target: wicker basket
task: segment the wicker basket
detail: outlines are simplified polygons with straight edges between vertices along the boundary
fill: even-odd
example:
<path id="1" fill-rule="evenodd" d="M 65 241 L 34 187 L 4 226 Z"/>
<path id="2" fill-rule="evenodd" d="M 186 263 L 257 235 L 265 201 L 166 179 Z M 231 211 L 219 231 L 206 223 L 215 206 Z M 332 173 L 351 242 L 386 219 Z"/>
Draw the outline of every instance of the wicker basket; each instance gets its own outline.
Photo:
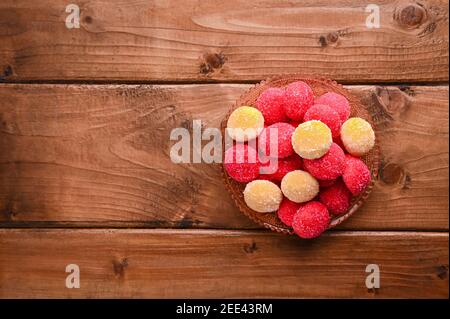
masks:
<path id="1" fill-rule="evenodd" d="M 224 136 L 228 118 L 232 111 L 239 106 L 246 105 L 255 106 L 257 99 L 262 92 L 270 87 L 283 87 L 295 81 L 305 81 L 312 89 L 316 97 L 328 92 L 336 92 L 346 97 L 350 103 L 351 109 L 351 117 L 358 116 L 368 121 L 376 131 L 371 115 L 365 107 L 359 100 L 340 85 L 334 81 L 327 79 L 316 77 L 296 75 L 287 75 L 268 79 L 254 86 L 240 97 L 235 103 L 223 120 L 221 124 L 222 136 Z M 240 211 L 259 224 L 274 231 L 286 234 L 293 234 L 292 228 L 287 226 L 280 221 L 275 213 L 259 213 L 249 208 L 244 201 L 243 192 L 246 184 L 237 182 L 230 178 L 222 165 L 222 173 L 225 185 Z M 347 219 L 365 202 L 373 187 L 373 182 L 377 177 L 379 165 L 379 142 L 377 138 L 375 146 L 370 152 L 361 158 L 370 169 L 372 176 L 372 182 L 363 193 L 353 198 L 350 208 L 345 214 L 332 218 L 328 228 L 333 228 Z M 225 150 L 225 145 L 223 145 L 223 153 Z"/>

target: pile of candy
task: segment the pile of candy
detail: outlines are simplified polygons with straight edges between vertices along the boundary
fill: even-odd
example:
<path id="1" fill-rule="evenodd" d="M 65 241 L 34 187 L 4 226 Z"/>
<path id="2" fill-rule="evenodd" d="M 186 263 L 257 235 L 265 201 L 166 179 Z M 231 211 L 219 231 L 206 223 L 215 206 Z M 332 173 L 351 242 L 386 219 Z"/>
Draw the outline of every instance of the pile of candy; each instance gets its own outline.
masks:
<path id="1" fill-rule="evenodd" d="M 240 183 L 247 183 L 244 192 L 244 199 L 248 207 L 257 212 L 264 213 L 277 213 L 278 218 L 302 238 L 315 238 L 327 229 L 332 217 L 344 214 L 350 208 L 352 197 L 361 194 L 371 182 L 371 173 L 367 166 L 359 157 L 369 152 L 375 145 L 375 134 L 370 124 L 362 118 L 355 117 L 350 118 L 350 106 L 348 100 L 342 95 L 332 92 L 316 97 L 306 82 L 299 81 L 290 84 L 283 88 L 270 88 L 261 93 L 254 106 L 241 106 L 233 111 L 227 122 L 227 132 L 237 142 L 226 151 L 224 167 L 229 176 Z M 265 174 L 264 169 L 276 159 L 276 170 Z M 250 145 L 250 141 L 254 141 L 257 149 Z"/>

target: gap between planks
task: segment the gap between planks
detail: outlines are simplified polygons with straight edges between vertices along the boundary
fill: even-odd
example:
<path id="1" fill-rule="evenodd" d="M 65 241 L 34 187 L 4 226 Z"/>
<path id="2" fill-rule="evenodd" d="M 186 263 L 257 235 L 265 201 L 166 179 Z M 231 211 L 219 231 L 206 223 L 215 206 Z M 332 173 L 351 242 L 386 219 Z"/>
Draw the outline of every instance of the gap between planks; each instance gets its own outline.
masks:
<path id="1" fill-rule="evenodd" d="M 263 229 L 214 229 L 210 228 L 206 229 L 196 228 L 185 229 L 175 228 L 155 228 L 151 229 L 139 228 L 126 228 L 96 227 L 94 228 L 35 228 L 31 229 L 15 228 L 0 228 L 0 233 L 11 233 L 18 232 L 29 233 L 33 232 L 40 233 L 65 233 L 63 234 L 78 233 L 84 231 L 92 233 L 128 233 L 141 234 L 145 233 L 152 234 L 168 234 L 166 233 L 193 235 L 210 235 L 225 236 L 230 235 L 234 236 L 249 235 L 253 234 L 258 235 L 263 235 L 274 236 L 278 235 L 287 238 L 295 235 L 287 235 Z M 384 237 L 393 236 L 393 237 L 407 235 L 407 236 L 430 237 L 448 237 L 449 231 L 433 231 L 429 230 L 423 231 L 418 231 L 414 230 L 406 231 L 398 230 L 394 231 L 388 230 L 349 230 L 331 229 L 322 234 L 319 238 L 334 236 L 365 236 L 375 236 L 380 235 Z M 309 241 L 315 241 L 313 239 Z"/>
<path id="2" fill-rule="evenodd" d="M 239 85 L 239 84 L 246 85 L 244 84 L 255 85 L 271 77 L 269 77 L 256 80 L 210 80 L 188 81 L 182 80 L 178 81 L 162 80 L 150 80 L 146 81 L 142 80 L 138 81 L 116 80 L 41 80 L 0 80 L 0 85 L 12 85 L 16 84 L 31 85 L 113 85 L 121 86 L 124 85 L 153 85 L 157 86 L 174 85 L 199 85 L 226 84 L 230 85 L 234 84 Z M 399 82 L 381 81 L 339 81 L 338 84 L 356 86 L 392 86 L 396 87 L 411 86 L 426 86 L 430 87 L 445 86 L 449 86 L 449 81 L 440 81 L 440 80 L 432 82 L 416 81 L 405 81 Z"/>
<path id="3" fill-rule="evenodd" d="M 273 232 L 256 224 L 254 228 L 248 228 L 244 227 L 236 228 L 227 228 L 225 227 L 217 228 L 209 226 L 207 227 L 196 226 L 196 228 L 164 227 L 152 227 L 140 222 L 133 223 L 129 222 L 118 222 L 114 223 L 108 222 L 75 222 L 67 221 L 63 222 L 39 221 L 30 221 L 28 222 L 22 222 L 8 223 L 0 222 L 0 230 L 31 230 L 35 229 L 44 230 L 128 230 L 163 231 L 184 231 L 188 230 L 199 231 L 226 231 L 263 232 L 270 233 Z M 349 233 L 353 232 L 362 234 L 367 232 L 382 233 L 405 233 L 412 234 L 416 233 L 443 234 L 449 234 L 449 230 L 431 228 L 427 229 L 409 228 L 398 228 L 394 231 L 381 228 L 374 228 L 359 230 L 348 230 L 336 228 L 328 229 L 326 233 Z"/>

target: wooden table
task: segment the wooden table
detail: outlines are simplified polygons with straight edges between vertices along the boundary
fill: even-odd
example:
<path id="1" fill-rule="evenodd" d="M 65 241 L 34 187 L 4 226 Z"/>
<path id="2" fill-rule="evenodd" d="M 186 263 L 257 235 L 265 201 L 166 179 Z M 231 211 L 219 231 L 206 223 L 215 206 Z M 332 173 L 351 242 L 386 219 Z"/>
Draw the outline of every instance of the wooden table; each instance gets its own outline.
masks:
<path id="1" fill-rule="evenodd" d="M 449 181 L 448 0 L 400 0 L 206 1 L 1 0 L 0 11 L 0 298 L 32 297 L 332 297 L 448 297 L 448 185 Z M 284 73 L 320 74 L 343 83 L 366 104 L 376 120 L 382 148 L 382 162 L 376 186 L 367 203 L 348 221 L 316 240 L 308 241 L 263 230 L 239 212 L 222 185 L 219 165 L 171 163 L 169 132 L 176 127 L 192 128 L 192 120 L 201 119 L 204 127 L 217 127 L 230 106 L 251 85 L 267 77 Z M 368 289 L 365 284 L 367 264 L 378 264 L 381 274 L 380 289 Z M 66 289 L 66 265 L 75 264 L 80 267 L 81 288 Z M 381 28 L 366 28 L 366 6 L 373 3 L 380 7 Z M 80 27 L 66 28 L 66 6 L 72 2 L 80 7 Z"/>

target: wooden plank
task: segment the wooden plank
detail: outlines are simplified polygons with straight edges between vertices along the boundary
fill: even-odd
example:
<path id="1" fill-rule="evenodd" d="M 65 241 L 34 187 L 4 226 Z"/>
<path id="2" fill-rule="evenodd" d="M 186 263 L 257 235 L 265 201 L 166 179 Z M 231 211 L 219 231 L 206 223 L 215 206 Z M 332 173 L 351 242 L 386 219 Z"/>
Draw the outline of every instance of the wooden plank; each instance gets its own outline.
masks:
<path id="1" fill-rule="evenodd" d="M 7 227 L 155 227 L 256 228 L 255 224 L 240 213 L 223 187 L 219 164 L 174 164 L 169 157 L 170 148 L 175 143 L 169 140 L 171 130 L 176 127 L 192 128 L 192 119 L 200 119 L 204 127 L 217 127 L 233 101 L 250 86 L 245 85 L 120 86 L 104 85 L 37 85 L 5 84 L 0 87 L 0 226 Z M 340 227 L 347 229 L 409 229 L 446 230 L 448 226 L 448 87 L 391 87 L 349 86 L 350 90 L 361 97 L 374 115 L 378 125 L 383 157 L 379 181 L 365 206 Z"/>
<path id="2" fill-rule="evenodd" d="M 265 0 L 250 1 L 240 0 L 184 1 L 180 0 L 158 1 L 78 1 L 80 9 L 80 29 L 67 29 L 65 22 L 68 15 L 65 10 L 69 2 L 62 0 L 1 0 L 0 8 L 0 80 L 7 81 L 60 80 L 135 81 L 256 81 L 272 75 L 297 72 L 318 74 L 348 83 L 379 82 L 428 82 L 448 80 L 448 0 L 407 1 L 385 0 L 342 0 L 338 1 L 318 0 L 291 1 Z M 378 4 L 380 12 L 380 28 L 367 28 L 366 23 L 370 13 L 365 11 L 368 4 Z"/>
<path id="3" fill-rule="evenodd" d="M 317 240 L 307 242 L 296 237 L 258 231 L 134 230 L 13 230 L 1 229 L 0 234 L 0 298 L 67 298 L 72 297 L 95 298 L 151 298 L 155 297 L 168 298 L 256 297 L 352 297 L 373 298 L 406 297 L 448 298 L 448 233 L 358 232 L 341 232 L 329 233 Z M 80 289 L 66 289 L 65 284 L 66 276 L 65 269 L 68 264 L 77 264 L 80 269 Z M 378 264 L 380 271 L 380 289 L 367 289 L 365 282 L 367 274 L 365 270 L 368 264 Z"/>

